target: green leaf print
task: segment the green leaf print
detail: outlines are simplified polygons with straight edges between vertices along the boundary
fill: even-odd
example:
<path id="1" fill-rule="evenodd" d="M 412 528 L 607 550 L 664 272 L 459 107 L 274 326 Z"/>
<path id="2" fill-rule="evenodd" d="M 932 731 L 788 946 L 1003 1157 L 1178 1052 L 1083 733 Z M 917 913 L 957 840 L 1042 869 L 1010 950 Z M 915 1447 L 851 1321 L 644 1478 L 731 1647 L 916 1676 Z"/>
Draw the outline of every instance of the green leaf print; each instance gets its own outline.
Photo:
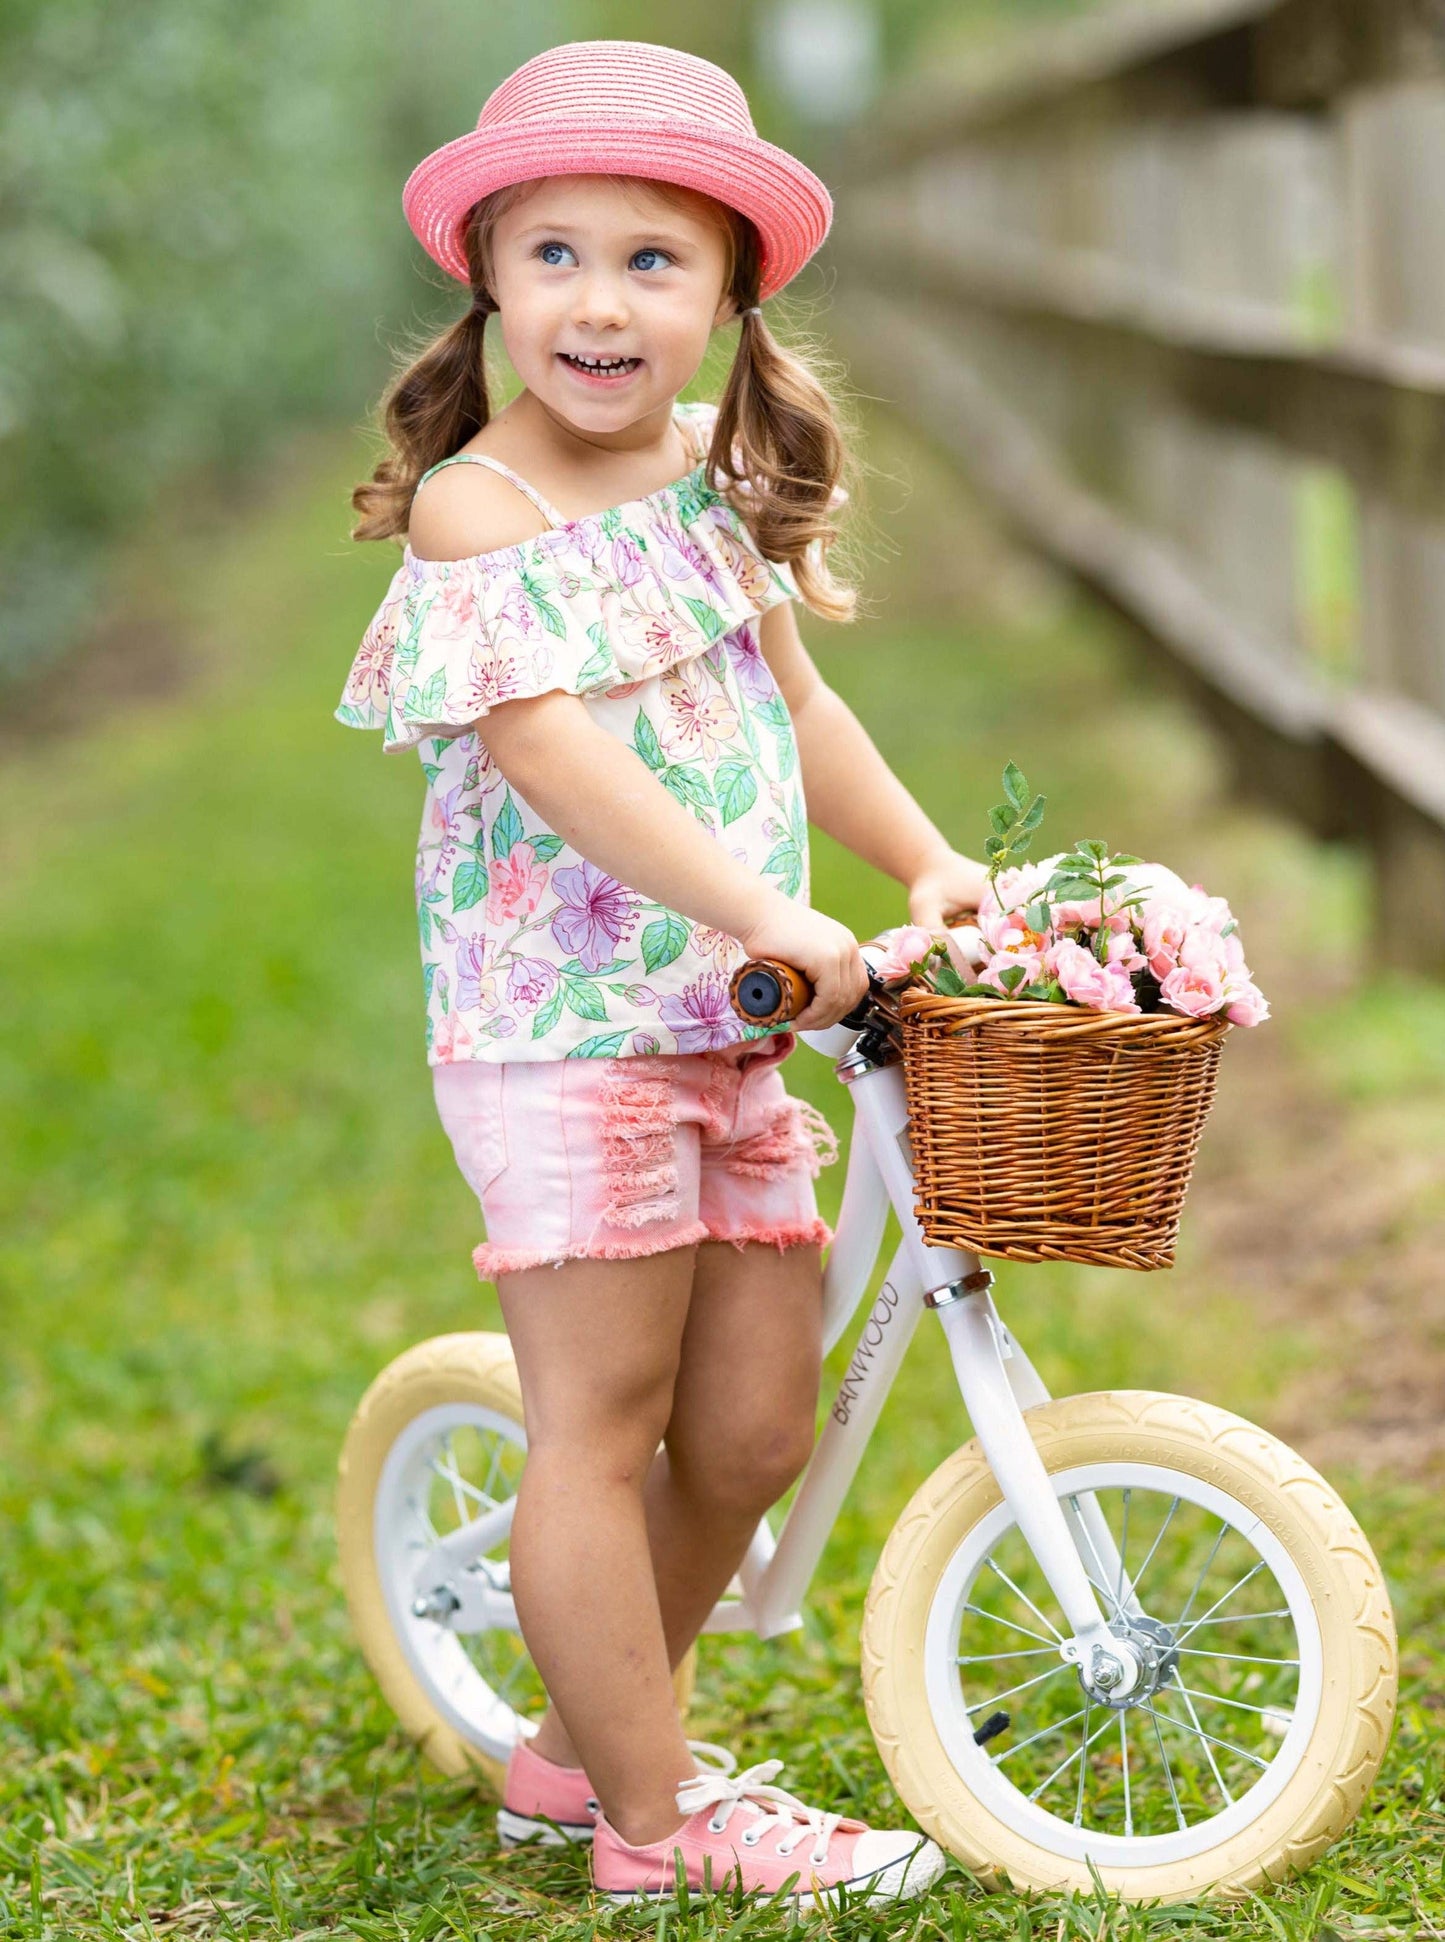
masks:
<path id="1" fill-rule="evenodd" d="M 569 1058 L 586 1058 L 617 1057 L 627 1034 L 626 1030 L 610 1034 L 596 1035 L 569 1051 L 565 1056 Z"/>
<path id="2" fill-rule="evenodd" d="M 420 692 L 418 711 L 428 716 L 433 716 L 439 711 L 444 700 L 446 688 L 445 669 L 437 668 Z"/>
<path id="3" fill-rule="evenodd" d="M 705 638 L 710 642 L 718 638 L 723 631 L 724 623 L 716 609 L 707 603 L 688 596 L 683 596 L 684 603 L 691 612 L 703 631 Z"/>
<path id="4" fill-rule="evenodd" d="M 423 768 L 429 784 L 434 784 L 441 773 L 440 767 L 435 764 L 423 762 Z"/>
<path id="5" fill-rule="evenodd" d="M 755 711 L 757 717 L 763 721 L 776 733 L 789 728 L 789 715 L 785 703 L 780 696 L 774 695 L 765 702 L 758 705 Z"/>
<path id="6" fill-rule="evenodd" d="M 616 661 L 604 626 L 598 621 L 587 626 L 586 632 L 594 651 L 579 671 L 577 679 L 579 686 L 586 688 L 610 682 L 616 671 Z"/>
<path id="7" fill-rule="evenodd" d="M 781 887 L 788 896 L 796 895 L 802 880 L 802 859 L 797 846 L 791 839 L 784 839 L 774 849 L 762 867 L 762 874 L 774 874 L 783 880 Z"/>
<path id="8" fill-rule="evenodd" d="M 786 726 L 776 731 L 778 748 L 778 772 L 781 780 L 789 780 L 795 772 L 797 758 L 796 743 L 790 727 Z"/>
<path id="9" fill-rule="evenodd" d="M 689 925 L 676 914 L 668 913 L 665 917 L 647 926 L 642 933 L 640 941 L 644 965 L 649 975 L 677 959 L 686 947 L 690 931 Z"/>
<path id="10" fill-rule="evenodd" d="M 524 826 L 515 806 L 510 789 L 505 794 L 503 806 L 492 827 L 492 850 L 494 858 L 501 860 L 507 858 L 515 844 L 524 837 Z"/>
<path id="11" fill-rule="evenodd" d="M 645 712 L 639 711 L 634 727 L 633 744 L 635 751 L 652 770 L 659 771 L 666 767 L 666 759 L 652 724 Z"/>
<path id="12" fill-rule="evenodd" d="M 607 1014 L 604 1002 L 592 984 L 586 979 L 564 977 L 561 985 L 566 1005 L 580 1017 L 592 1021 L 606 1021 Z"/>
<path id="13" fill-rule="evenodd" d="M 562 613 L 557 607 L 534 592 L 531 597 L 532 603 L 548 632 L 558 638 L 566 638 L 566 625 Z"/>
<path id="14" fill-rule="evenodd" d="M 452 880 L 452 907 L 454 914 L 470 909 L 486 897 L 489 889 L 489 880 L 486 865 L 475 855 L 468 854 L 459 861 Z"/>
<path id="15" fill-rule="evenodd" d="M 561 984 L 544 1006 L 535 1015 L 532 1028 L 532 1037 L 535 1041 L 545 1036 L 554 1029 L 560 1017 L 563 1000 L 563 992 Z"/>
<path id="16" fill-rule="evenodd" d="M 438 972 L 441 968 L 438 962 L 426 962 L 423 967 L 424 977 L 424 987 L 426 999 L 430 1000 Z"/>
<path id="17" fill-rule="evenodd" d="M 532 838 L 532 845 L 535 855 L 539 861 L 549 861 L 559 853 L 564 846 L 564 838 L 555 834 L 545 834 Z"/>
<path id="18" fill-rule="evenodd" d="M 370 718 L 368 713 L 348 703 L 343 703 L 335 710 L 336 718 L 346 725 L 361 728 L 369 727 Z"/>
<path id="19" fill-rule="evenodd" d="M 752 807 L 757 797 L 756 779 L 749 765 L 738 762 L 727 762 L 719 765 L 716 776 L 717 800 L 725 826 L 735 821 Z"/>
<path id="20" fill-rule="evenodd" d="M 426 903 L 420 903 L 418 907 L 417 915 L 420 938 L 423 949 L 430 948 L 432 939 L 432 914 Z"/>
<path id="21" fill-rule="evenodd" d="M 572 976 L 586 976 L 596 978 L 606 978 L 630 967 L 633 961 L 628 958 L 616 958 L 610 962 L 592 971 L 585 971 L 579 958 L 573 957 L 558 967 L 560 974 L 565 977 Z"/>
<path id="22" fill-rule="evenodd" d="M 676 765 L 665 772 L 661 778 L 663 785 L 683 803 L 694 808 L 709 808 L 713 806 L 713 795 L 705 774 L 700 770 L 689 765 Z"/>

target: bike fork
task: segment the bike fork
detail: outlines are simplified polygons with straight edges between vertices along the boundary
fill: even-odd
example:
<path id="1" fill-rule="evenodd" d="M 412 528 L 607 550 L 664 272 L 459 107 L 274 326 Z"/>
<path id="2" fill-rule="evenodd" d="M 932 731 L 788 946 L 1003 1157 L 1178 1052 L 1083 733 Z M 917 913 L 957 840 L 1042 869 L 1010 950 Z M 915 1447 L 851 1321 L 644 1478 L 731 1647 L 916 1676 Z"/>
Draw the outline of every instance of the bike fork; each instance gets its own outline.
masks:
<path id="1" fill-rule="evenodd" d="M 1106 1577 L 1117 1567 L 1117 1552 L 1095 1499 L 1082 1497 L 1076 1512 L 1060 1503 L 1023 1417 L 1024 1403 L 1045 1400 L 1047 1392 L 1027 1362 L 1012 1381 L 1007 1362 L 1022 1355 L 1013 1345 L 990 1297 L 992 1275 L 980 1266 L 959 1279 L 923 1296 L 942 1324 L 965 1407 L 976 1435 L 1020 1531 L 1061 1608 L 1071 1636 L 1059 1639 L 1060 1658 L 1079 1667 L 1088 1685 L 1100 1695 L 1125 1696 L 1141 1675 L 1141 1662 L 1129 1641 L 1110 1630 L 1081 1554 L 1079 1538 L 1088 1546 Z M 1132 1588 L 1121 1586 L 1120 1600 L 1106 1590 L 1110 1602 L 1127 1612 L 1132 1602 Z"/>
<path id="2" fill-rule="evenodd" d="M 1047 1391 L 1000 1321 L 990 1296 L 993 1277 L 970 1250 L 928 1244 L 916 1215 L 917 1190 L 902 1073 L 895 1063 L 852 1074 L 855 1116 L 904 1233 L 900 1250 L 919 1279 L 925 1301 L 942 1323 L 965 1407 L 1006 1502 L 1064 1614 L 1071 1636 L 1059 1640 L 1060 1657 L 1077 1667 L 1087 1687 L 1100 1698 L 1126 1696 L 1143 1678 L 1143 1658 L 1128 1637 L 1119 1637 L 1108 1625 L 1083 1558 L 1090 1555 L 1107 1586 L 1119 1580 L 1119 1596 L 1107 1591 L 1117 1621 L 1137 1615 L 1137 1606 L 1096 1499 L 1086 1494 L 1066 1508 L 1058 1499 L 1022 1416 L 1025 1408 L 1047 1399 Z"/>

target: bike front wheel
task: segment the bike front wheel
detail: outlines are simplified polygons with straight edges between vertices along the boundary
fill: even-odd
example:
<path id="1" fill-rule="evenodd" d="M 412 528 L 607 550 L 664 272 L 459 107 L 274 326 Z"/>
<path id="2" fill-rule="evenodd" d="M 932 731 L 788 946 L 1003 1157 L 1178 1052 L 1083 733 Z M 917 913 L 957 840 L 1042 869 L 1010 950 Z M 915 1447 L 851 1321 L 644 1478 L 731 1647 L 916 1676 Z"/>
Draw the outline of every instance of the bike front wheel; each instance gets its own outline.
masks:
<path id="1" fill-rule="evenodd" d="M 1256 1427 L 1214 1406 L 1164 1394 L 1119 1392 L 1070 1397 L 1028 1410 L 1024 1417 L 1066 1512 L 1110 1629 L 1132 1641 L 1145 1672 L 1130 1696 L 1104 1703 L 1058 1654 L 1069 1630 L 976 1442 L 952 1454 L 916 1493 L 888 1540 L 870 1587 L 861 1639 L 864 1700 L 881 1755 L 900 1797 L 930 1835 L 988 1884 L 1061 1891 L 1103 1885 L 1133 1901 L 1247 1892 L 1305 1868 L 1353 1820 L 1388 1747 L 1398 1677 L 1394 1626 L 1382 1574 L 1366 1539 L 1341 1499 L 1298 1455 Z"/>

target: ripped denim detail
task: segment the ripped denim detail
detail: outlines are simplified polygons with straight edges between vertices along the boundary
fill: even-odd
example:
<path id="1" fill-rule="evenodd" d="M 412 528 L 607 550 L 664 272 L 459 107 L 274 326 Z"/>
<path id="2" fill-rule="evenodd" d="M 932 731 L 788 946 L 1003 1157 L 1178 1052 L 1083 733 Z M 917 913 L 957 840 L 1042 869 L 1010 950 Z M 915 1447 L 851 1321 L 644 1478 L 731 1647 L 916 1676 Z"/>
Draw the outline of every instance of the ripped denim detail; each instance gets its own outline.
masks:
<path id="1" fill-rule="evenodd" d="M 603 1178 L 607 1199 L 603 1220 L 628 1228 L 678 1218 L 682 1212 L 675 1149 L 675 1081 L 670 1071 L 650 1069 L 651 1061 L 643 1057 L 610 1059 L 596 1095 L 603 1112 L 598 1140 L 603 1154 Z"/>
<path id="2" fill-rule="evenodd" d="M 801 1164 L 816 1178 L 823 1166 L 833 1164 L 838 1158 L 837 1137 L 828 1121 L 811 1102 L 790 1096 L 780 1107 L 763 1130 L 736 1144 L 724 1157 L 723 1166 L 732 1174 L 774 1181 Z"/>

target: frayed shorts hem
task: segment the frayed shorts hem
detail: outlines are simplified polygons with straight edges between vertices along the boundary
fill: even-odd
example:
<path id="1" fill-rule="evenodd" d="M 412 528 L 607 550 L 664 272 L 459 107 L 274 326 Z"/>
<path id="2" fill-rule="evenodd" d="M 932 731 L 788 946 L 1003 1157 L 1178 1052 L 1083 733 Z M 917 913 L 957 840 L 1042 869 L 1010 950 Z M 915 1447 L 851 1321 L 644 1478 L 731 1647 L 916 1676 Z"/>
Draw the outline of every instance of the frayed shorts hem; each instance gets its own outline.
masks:
<path id="1" fill-rule="evenodd" d="M 484 1243 L 473 1249 L 472 1260 L 478 1276 L 482 1281 L 495 1281 L 498 1276 L 543 1266 L 559 1267 L 571 1259 L 632 1259 L 674 1250 L 709 1240 L 731 1243 L 740 1253 L 749 1241 L 773 1245 L 781 1252 L 791 1246 L 815 1244 L 824 1248 L 831 1243 L 835 1232 L 820 1218 L 811 1221 L 752 1225 L 724 1233 L 700 1220 L 664 1236 L 653 1235 L 634 1239 L 613 1239 L 569 1248 L 563 1252 L 510 1249 Z"/>

